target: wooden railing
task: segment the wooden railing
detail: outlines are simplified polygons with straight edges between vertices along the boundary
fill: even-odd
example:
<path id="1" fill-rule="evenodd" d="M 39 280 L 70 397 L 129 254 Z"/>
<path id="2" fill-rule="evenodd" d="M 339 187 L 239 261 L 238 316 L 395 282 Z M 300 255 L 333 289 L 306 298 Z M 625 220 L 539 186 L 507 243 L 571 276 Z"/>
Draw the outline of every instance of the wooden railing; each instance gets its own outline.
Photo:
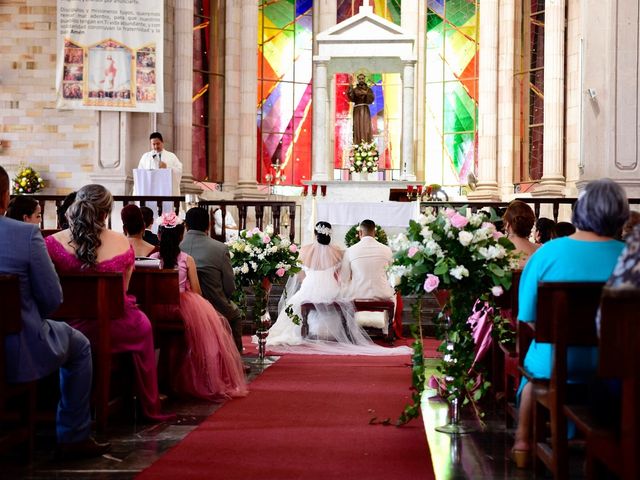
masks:
<path id="1" fill-rule="evenodd" d="M 220 207 L 224 219 L 228 208 L 237 208 L 238 214 L 238 225 L 241 230 L 254 225 L 261 229 L 269 223 L 273 225 L 276 235 L 287 227 L 291 241 L 301 238 L 300 219 L 296 225 L 296 201 L 256 200 L 209 200 L 198 202 L 198 206 L 206 208 L 212 213 Z M 115 206 L 114 211 L 119 211 L 121 207 L 131 203 L 137 202 L 142 206 L 155 207 L 155 211 L 162 211 L 162 205 L 166 202 L 172 202 L 176 213 L 180 212 L 181 204 L 185 203 L 185 196 L 128 196 L 114 195 Z M 48 195 L 36 194 L 32 197 L 39 202 L 42 213 L 41 229 L 51 228 L 51 225 L 45 227 L 45 219 L 47 215 L 47 204 L 55 204 L 55 214 L 66 197 L 62 195 Z M 225 238 L 226 228 L 224 221 L 222 221 L 222 235 L 214 235 L 213 221 L 211 225 L 211 236 L 215 238 Z M 288 220 L 288 224 L 281 222 L 283 212 Z M 108 220 L 108 227 L 112 226 L 111 216 Z M 60 228 L 56 217 L 55 227 Z M 186 209 L 196 204 L 187 204 Z"/>
<path id="2" fill-rule="evenodd" d="M 543 197 L 524 197 L 518 199 L 532 206 L 535 214 L 536 218 L 540 217 L 541 206 L 551 206 L 553 220 L 557 222 L 561 205 L 573 206 L 577 199 L 574 197 L 569 198 Z M 467 201 L 452 201 L 448 202 L 428 201 L 419 203 L 421 210 L 428 206 L 433 207 L 437 209 L 450 206 L 454 208 L 468 207 L 474 212 L 483 208 L 506 208 L 510 202 Z M 629 198 L 629 205 L 640 205 L 640 198 Z"/>

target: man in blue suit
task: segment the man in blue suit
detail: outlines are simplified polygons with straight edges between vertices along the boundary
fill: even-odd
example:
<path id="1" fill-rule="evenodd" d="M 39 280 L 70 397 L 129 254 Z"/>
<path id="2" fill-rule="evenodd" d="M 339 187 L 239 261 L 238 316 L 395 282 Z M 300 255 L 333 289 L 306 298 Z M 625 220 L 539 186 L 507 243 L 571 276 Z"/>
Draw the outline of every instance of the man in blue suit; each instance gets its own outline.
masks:
<path id="1" fill-rule="evenodd" d="M 85 336 L 65 323 L 44 319 L 44 316 L 54 311 L 62 303 L 62 289 L 52 262 L 49 257 L 38 226 L 13 220 L 4 216 L 9 202 L 9 178 L 5 170 L 0 165 L 0 273 L 17 275 L 20 283 L 20 297 L 23 328 L 20 333 L 6 337 L 7 380 L 13 383 L 33 381 L 46 376 L 59 369 L 61 397 L 57 408 L 57 453 L 59 457 L 74 458 L 101 455 L 111 447 L 108 443 L 100 444 L 90 437 L 90 394 L 92 378 L 92 364 L 90 343 Z"/>

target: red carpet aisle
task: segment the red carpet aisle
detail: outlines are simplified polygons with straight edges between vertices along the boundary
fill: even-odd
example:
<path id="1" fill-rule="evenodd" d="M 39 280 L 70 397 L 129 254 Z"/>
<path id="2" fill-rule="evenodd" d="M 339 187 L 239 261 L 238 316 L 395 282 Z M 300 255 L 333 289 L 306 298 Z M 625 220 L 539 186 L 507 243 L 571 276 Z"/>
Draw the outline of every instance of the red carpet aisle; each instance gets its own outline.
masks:
<path id="1" fill-rule="evenodd" d="M 266 480 L 317 479 L 417 480 L 434 478 L 425 434 L 421 419 L 401 428 L 368 424 L 372 417 L 395 419 L 409 398 L 410 371 L 405 357 L 333 357 L 288 355 L 278 361 L 251 384 L 249 397 L 230 401 L 202 424 L 178 445 L 140 475 L 138 479 L 262 479 Z"/>

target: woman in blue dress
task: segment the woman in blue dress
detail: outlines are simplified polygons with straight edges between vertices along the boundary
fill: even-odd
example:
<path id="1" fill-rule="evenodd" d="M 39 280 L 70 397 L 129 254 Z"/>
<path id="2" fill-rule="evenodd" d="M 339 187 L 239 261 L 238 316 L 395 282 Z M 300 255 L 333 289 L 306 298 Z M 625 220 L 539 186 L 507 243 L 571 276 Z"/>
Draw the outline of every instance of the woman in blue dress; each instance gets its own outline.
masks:
<path id="1" fill-rule="evenodd" d="M 537 289 L 538 282 L 583 281 L 607 281 L 625 244 L 614 239 L 629 216 L 628 200 L 622 187 L 610 179 L 601 179 L 589 183 L 575 204 L 572 221 L 577 229 L 572 236 L 555 239 L 542 245 L 530 258 L 523 271 L 519 288 L 519 305 L 518 320 L 536 322 Z M 519 392 L 521 394 L 518 426 L 513 447 L 513 456 L 519 467 L 524 467 L 527 463 L 531 446 L 531 425 L 533 410 L 532 385 L 523 377 Z M 551 378 L 552 345 L 533 341 L 523 362 L 525 367 L 535 378 Z M 597 359 L 597 350 L 587 347 L 573 347 L 569 353 L 568 364 L 569 374 L 574 376 L 595 370 Z"/>

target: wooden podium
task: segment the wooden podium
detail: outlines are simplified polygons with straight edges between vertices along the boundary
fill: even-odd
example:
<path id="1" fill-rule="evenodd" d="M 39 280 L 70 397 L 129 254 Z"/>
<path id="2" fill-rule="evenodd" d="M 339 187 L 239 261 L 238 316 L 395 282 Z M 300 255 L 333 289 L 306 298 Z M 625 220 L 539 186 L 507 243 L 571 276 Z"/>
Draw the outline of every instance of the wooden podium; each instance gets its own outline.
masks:
<path id="1" fill-rule="evenodd" d="M 170 196 L 174 195 L 172 188 L 172 170 L 168 168 L 150 170 L 146 169 L 133 169 L 134 187 L 134 195 L 139 196 Z M 163 213 L 173 211 L 173 202 L 163 202 Z"/>

